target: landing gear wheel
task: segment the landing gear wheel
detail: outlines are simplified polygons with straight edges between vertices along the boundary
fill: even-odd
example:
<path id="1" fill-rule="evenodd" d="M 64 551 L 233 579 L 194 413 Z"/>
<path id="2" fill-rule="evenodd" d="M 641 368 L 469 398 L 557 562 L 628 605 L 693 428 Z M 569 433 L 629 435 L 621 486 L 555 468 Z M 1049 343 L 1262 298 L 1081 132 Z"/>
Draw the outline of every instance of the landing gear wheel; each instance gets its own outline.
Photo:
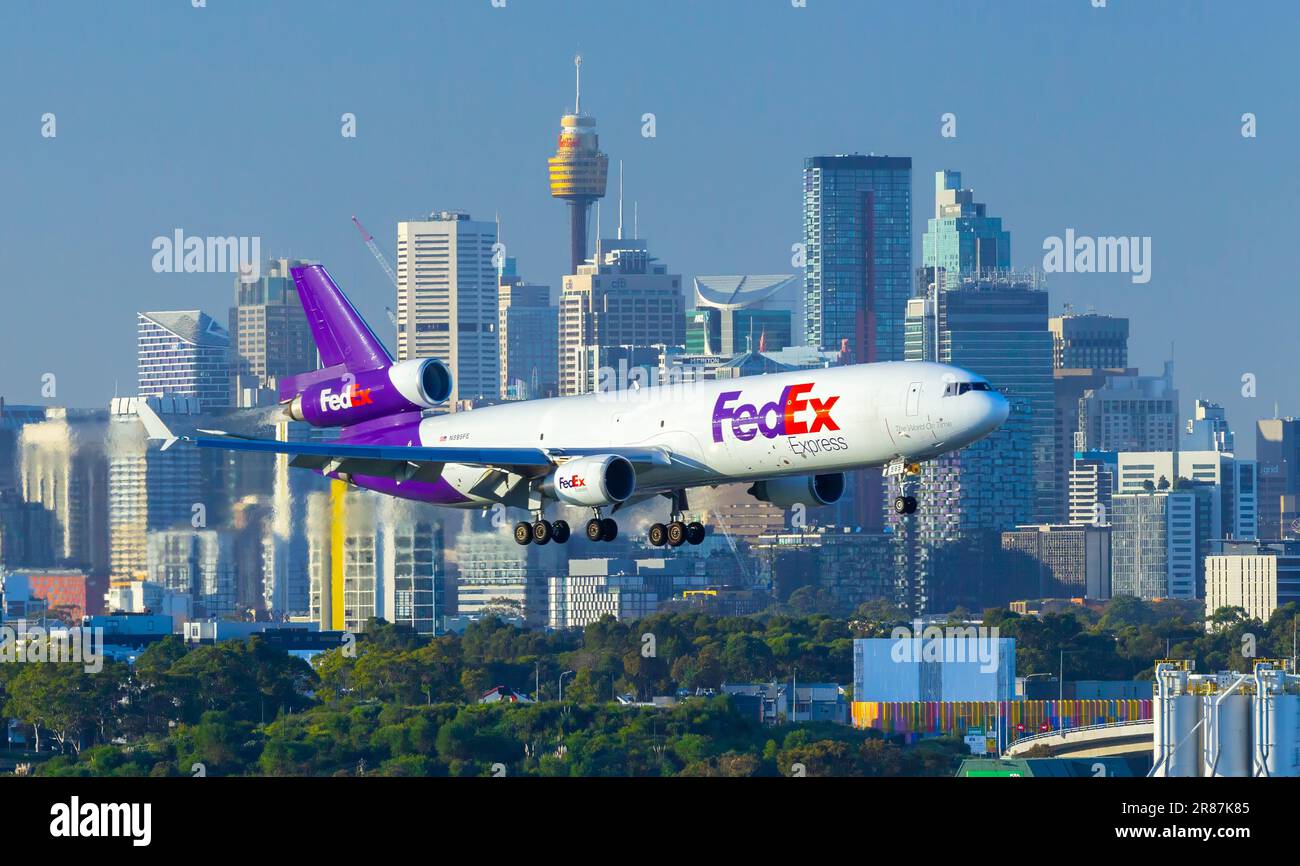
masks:
<path id="1" fill-rule="evenodd" d="M 703 542 L 706 536 L 706 530 L 704 525 L 696 520 L 686 525 L 686 539 L 689 544 L 694 545 L 698 545 Z"/>
<path id="2" fill-rule="evenodd" d="M 896 514 L 903 514 L 910 513 L 908 509 L 908 501 L 911 497 L 901 496 L 896 496 L 893 502 L 893 507 Z"/>
<path id="3" fill-rule="evenodd" d="M 543 519 L 538 521 L 532 525 L 531 529 L 532 539 L 535 544 L 544 545 L 550 542 L 553 536 L 553 525 L 548 521 Z"/>
<path id="4" fill-rule="evenodd" d="M 616 539 L 618 534 L 618 523 L 612 518 L 603 518 L 600 522 L 601 540 L 608 542 Z"/>
<path id="5" fill-rule="evenodd" d="M 659 547 L 664 545 L 667 539 L 668 529 L 664 524 L 660 523 L 653 523 L 648 532 L 648 540 L 654 546 Z"/>
<path id="6" fill-rule="evenodd" d="M 592 518 L 586 523 L 585 530 L 585 534 L 589 541 L 596 542 L 603 540 L 603 533 L 602 522 L 600 518 Z"/>
<path id="7" fill-rule="evenodd" d="M 569 539 L 571 534 L 571 530 L 567 522 L 563 520 L 557 520 L 552 523 L 552 540 L 559 544 L 565 544 Z"/>
<path id="8" fill-rule="evenodd" d="M 667 531 L 667 539 L 670 546 L 677 547 L 685 542 L 687 533 L 686 525 L 682 521 L 674 520 L 668 524 Z"/>
<path id="9" fill-rule="evenodd" d="M 530 543 L 532 539 L 532 529 L 531 525 L 525 522 L 520 522 L 515 525 L 513 532 L 514 539 L 518 545 L 526 545 Z"/>

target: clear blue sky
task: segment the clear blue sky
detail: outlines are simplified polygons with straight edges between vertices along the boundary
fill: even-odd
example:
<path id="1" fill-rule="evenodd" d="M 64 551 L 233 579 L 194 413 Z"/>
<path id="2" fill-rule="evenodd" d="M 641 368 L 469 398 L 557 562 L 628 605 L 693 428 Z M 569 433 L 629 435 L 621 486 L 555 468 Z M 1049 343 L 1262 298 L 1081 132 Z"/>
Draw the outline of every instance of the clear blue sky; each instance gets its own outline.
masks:
<path id="1" fill-rule="evenodd" d="M 556 285 L 566 263 L 566 215 L 547 193 L 545 161 L 572 96 L 572 54 L 584 54 L 584 106 L 599 120 L 602 148 L 627 169 L 627 201 L 639 200 L 642 230 L 655 254 L 685 277 L 706 273 L 790 271 L 789 246 L 801 238 L 801 158 L 817 153 L 870 152 L 913 157 L 916 247 L 931 207 L 932 172 L 955 168 L 1011 232 L 1015 265 L 1041 265 L 1043 239 L 1072 227 L 1086 235 L 1150 235 L 1154 277 L 1142 286 L 1121 275 L 1056 275 L 1048 281 L 1054 311 L 1066 302 L 1132 318 L 1132 360 L 1151 373 L 1173 348 L 1185 412 L 1196 395 L 1225 402 L 1240 439 L 1251 440 L 1255 417 L 1300 412 L 1294 262 L 1300 118 L 1295 105 L 1300 3 L 1203 0 L 1059 0 L 813 0 L 796 9 L 786 0 L 507 0 L 430 0 L 358 2 L 251 0 L 80 2 L 49 2 L 0 10 L 0 68 L 6 82 L 0 117 L 0 262 L 6 308 L 0 323 L 3 393 L 10 402 L 40 402 L 41 373 L 58 375 L 58 403 L 97 405 L 134 387 L 134 311 L 201 307 L 224 321 L 233 286 L 230 276 L 153 274 L 151 240 L 170 233 L 260 235 L 264 252 L 322 259 L 383 334 L 392 291 L 348 220 L 357 213 L 392 256 L 397 220 L 448 207 L 503 221 L 503 237 L 527 279 Z M 940 137 L 940 115 L 957 114 L 958 138 Z M 357 139 L 338 134 L 344 111 L 358 116 Z M 1244 372 L 1258 376 L 1258 398 L 1239 397 Z M 1258 115 L 1258 138 L 1239 134 L 1244 111 Z M 657 114 L 657 138 L 639 135 L 644 112 Z M 57 115 L 57 139 L 39 135 L 45 112 Z M 612 195 L 603 210 L 607 232 L 616 212 Z"/>

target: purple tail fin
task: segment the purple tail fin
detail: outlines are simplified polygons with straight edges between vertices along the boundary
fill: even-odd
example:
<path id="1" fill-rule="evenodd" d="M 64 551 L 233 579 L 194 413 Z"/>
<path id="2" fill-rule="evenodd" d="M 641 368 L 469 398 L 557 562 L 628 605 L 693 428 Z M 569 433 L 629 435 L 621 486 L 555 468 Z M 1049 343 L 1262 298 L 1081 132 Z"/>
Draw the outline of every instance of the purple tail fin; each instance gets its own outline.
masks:
<path id="1" fill-rule="evenodd" d="M 323 367 L 333 367 L 341 365 L 351 372 L 385 369 L 394 362 L 391 356 L 321 264 L 291 268 L 300 300 L 304 308 Z"/>

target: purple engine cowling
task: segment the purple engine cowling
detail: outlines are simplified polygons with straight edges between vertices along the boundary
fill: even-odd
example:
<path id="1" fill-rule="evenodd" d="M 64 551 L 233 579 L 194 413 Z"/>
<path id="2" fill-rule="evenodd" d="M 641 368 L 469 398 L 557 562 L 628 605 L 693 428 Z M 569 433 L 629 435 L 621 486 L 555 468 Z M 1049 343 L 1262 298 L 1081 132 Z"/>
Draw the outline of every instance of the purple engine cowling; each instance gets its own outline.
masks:
<path id="1" fill-rule="evenodd" d="M 290 417 L 317 427 L 347 426 L 394 414 L 431 408 L 445 401 L 451 393 L 452 377 L 446 366 L 434 359 L 411 359 L 383 369 L 347 373 L 307 384 L 291 401 L 288 410 Z"/>

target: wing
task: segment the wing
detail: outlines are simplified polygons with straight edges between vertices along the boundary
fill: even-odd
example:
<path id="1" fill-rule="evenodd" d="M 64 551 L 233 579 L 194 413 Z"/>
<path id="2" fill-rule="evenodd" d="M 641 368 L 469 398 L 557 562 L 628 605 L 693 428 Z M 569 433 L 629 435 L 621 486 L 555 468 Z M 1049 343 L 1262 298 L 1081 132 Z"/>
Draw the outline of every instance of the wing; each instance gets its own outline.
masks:
<path id="1" fill-rule="evenodd" d="M 248 452 L 292 455 L 291 465 L 330 474 L 335 472 L 409 480 L 435 481 L 448 463 L 483 467 L 488 470 L 524 477 L 543 475 L 567 459 L 594 454 L 619 454 L 635 464 L 666 465 L 672 461 L 667 451 L 657 448 L 586 448 L 478 447 L 359 444 L 338 442 L 290 442 L 253 438 L 211 430 L 199 430 L 204 436 L 178 436 L 172 432 L 145 401 L 141 401 L 136 410 L 151 439 L 162 441 L 164 450 L 181 440 L 199 447 Z"/>

